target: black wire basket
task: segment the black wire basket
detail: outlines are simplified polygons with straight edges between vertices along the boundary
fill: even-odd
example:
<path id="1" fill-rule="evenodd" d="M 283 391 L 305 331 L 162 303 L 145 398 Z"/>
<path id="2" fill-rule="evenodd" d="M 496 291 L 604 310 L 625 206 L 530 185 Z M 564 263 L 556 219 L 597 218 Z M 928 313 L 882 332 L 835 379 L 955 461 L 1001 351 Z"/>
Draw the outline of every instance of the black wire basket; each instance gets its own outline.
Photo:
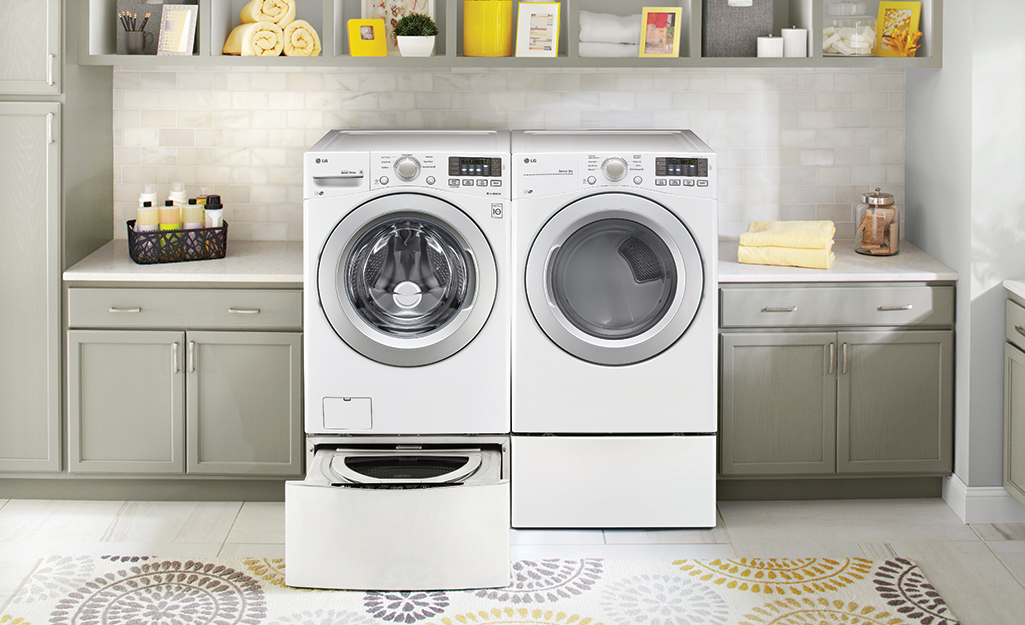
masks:
<path id="1" fill-rule="evenodd" d="M 224 258 L 226 254 L 228 222 L 219 227 L 194 229 L 164 230 L 137 232 L 135 228 L 136 220 L 128 220 L 127 224 L 129 255 L 136 264 L 144 264 L 167 263 Z"/>

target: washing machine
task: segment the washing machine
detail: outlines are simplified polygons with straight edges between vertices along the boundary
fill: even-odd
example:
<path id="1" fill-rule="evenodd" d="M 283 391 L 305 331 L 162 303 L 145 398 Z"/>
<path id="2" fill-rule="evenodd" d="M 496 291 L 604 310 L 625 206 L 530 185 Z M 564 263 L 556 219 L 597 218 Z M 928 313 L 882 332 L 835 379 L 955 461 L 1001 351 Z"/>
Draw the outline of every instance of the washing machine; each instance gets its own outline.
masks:
<path id="1" fill-rule="evenodd" d="M 644 528 L 715 526 L 715 459 L 717 420 L 717 247 L 716 154 L 693 133 L 685 130 L 516 131 L 512 133 L 513 211 L 512 526 L 517 527 Z"/>
<path id="2" fill-rule="evenodd" d="M 464 132 L 335 130 L 304 154 L 304 413 L 307 474 L 305 480 L 286 483 L 286 584 L 303 587 L 372 590 L 432 590 L 505 586 L 509 581 L 510 283 L 509 272 L 509 132 Z"/>

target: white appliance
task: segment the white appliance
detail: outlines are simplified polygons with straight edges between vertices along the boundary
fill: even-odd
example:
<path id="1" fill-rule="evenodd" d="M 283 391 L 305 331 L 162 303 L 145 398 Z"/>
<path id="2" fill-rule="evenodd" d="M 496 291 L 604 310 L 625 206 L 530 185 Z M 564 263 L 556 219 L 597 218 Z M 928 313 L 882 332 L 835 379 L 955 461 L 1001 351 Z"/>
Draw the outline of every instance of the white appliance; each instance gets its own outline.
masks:
<path id="1" fill-rule="evenodd" d="M 286 483 L 286 581 L 291 585 L 327 588 L 403 590 L 505 586 L 509 581 L 508 435 L 510 426 L 509 230 L 507 212 L 509 201 L 508 132 L 354 131 L 331 131 L 304 155 L 304 401 L 308 475 L 304 481 Z M 375 458 L 370 476 L 351 469 L 350 465 L 371 466 L 354 459 L 369 454 Z M 475 460 L 450 460 L 455 451 Z"/>
<path id="2" fill-rule="evenodd" d="M 717 246 L 716 155 L 690 131 L 517 131 L 512 134 L 513 198 L 513 257 L 512 526 L 517 527 L 710 527 L 715 525 L 715 459 L 717 419 L 717 312 L 716 279 Z"/>

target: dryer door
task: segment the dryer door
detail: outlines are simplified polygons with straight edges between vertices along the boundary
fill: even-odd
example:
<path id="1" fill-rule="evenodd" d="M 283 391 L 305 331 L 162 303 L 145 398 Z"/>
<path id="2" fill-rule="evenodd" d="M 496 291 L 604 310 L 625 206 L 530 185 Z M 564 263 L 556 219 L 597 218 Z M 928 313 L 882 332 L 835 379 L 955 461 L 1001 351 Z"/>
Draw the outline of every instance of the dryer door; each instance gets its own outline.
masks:
<path id="1" fill-rule="evenodd" d="M 418 366 L 437 362 L 454 354 L 471 342 L 488 320 L 496 299 L 497 269 L 493 253 L 482 230 L 459 208 L 434 196 L 412 193 L 400 193 L 371 199 L 343 217 L 326 240 L 318 265 L 318 293 L 324 314 L 339 337 L 361 354 L 378 362 L 398 366 Z"/>
<path id="2" fill-rule="evenodd" d="M 702 259 L 697 244 L 687 227 L 667 208 L 650 199 L 623 193 L 603 193 L 578 200 L 562 208 L 541 228 L 528 253 L 525 271 L 526 296 L 533 315 L 548 337 L 567 352 L 583 360 L 602 365 L 626 365 L 652 358 L 670 346 L 684 334 L 698 311 L 704 285 Z"/>

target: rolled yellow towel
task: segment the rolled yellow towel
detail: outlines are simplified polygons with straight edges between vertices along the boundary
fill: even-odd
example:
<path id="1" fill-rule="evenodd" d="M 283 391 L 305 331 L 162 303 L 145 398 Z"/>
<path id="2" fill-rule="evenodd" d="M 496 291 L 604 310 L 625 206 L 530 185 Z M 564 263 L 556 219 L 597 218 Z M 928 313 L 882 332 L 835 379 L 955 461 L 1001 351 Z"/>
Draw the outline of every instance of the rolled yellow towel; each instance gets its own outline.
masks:
<path id="1" fill-rule="evenodd" d="M 276 24 L 272 22 L 259 22 L 255 23 L 242 24 L 231 31 L 222 50 L 223 54 L 247 56 L 279 56 L 284 48 L 284 34 L 282 29 Z"/>
<path id="2" fill-rule="evenodd" d="M 834 261 L 835 256 L 831 249 L 812 249 L 773 247 L 764 246 L 760 247 L 750 247 L 742 245 L 738 249 L 738 259 L 739 263 L 784 266 L 791 266 L 818 269 L 829 269 Z"/>
<path id="3" fill-rule="evenodd" d="M 283 28 L 294 20 L 296 8 L 294 0 L 251 0 L 248 4 L 244 5 L 240 12 L 239 16 L 242 23 L 272 22 Z"/>
<path id="4" fill-rule="evenodd" d="M 835 228 L 832 221 L 751 221 L 746 232 L 741 235 L 739 244 L 750 247 L 763 247 L 767 246 L 809 249 L 826 249 L 831 246 Z"/>
<path id="5" fill-rule="evenodd" d="M 315 29 L 307 22 L 303 20 L 295 20 L 284 28 L 284 46 L 283 51 L 286 56 L 306 56 L 311 57 L 320 55 L 321 45 L 319 37 Z"/>

